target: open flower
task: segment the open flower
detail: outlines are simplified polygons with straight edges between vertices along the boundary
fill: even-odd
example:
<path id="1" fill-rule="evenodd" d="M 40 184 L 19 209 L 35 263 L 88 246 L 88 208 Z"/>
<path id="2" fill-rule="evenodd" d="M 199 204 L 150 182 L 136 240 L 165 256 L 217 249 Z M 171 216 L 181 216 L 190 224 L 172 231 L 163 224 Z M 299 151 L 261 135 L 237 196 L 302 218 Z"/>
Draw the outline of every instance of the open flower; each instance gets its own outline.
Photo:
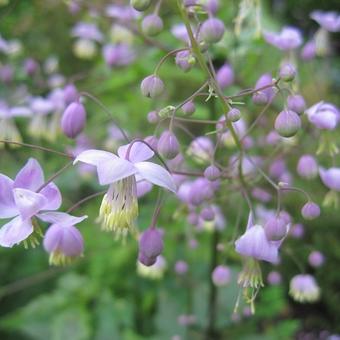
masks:
<path id="1" fill-rule="evenodd" d="M 242 255 L 247 257 L 251 257 L 258 260 L 263 260 L 274 264 L 279 262 L 279 256 L 278 251 L 280 246 L 288 232 L 288 224 L 287 227 L 287 232 L 285 236 L 279 241 L 272 241 L 268 240 L 264 227 L 262 225 L 254 224 L 251 212 L 249 215 L 246 231 L 235 243 L 236 251 Z"/>
<path id="2" fill-rule="evenodd" d="M 39 218 L 44 221 L 51 223 L 51 225 L 45 234 L 43 244 L 45 249 L 50 255 L 49 263 L 55 265 L 64 265 L 70 263 L 82 255 L 84 246 L 83 238 L 80 232 L 74 225 L 83 221 L 87 216 L 76 217 L 62 212 L 48 212 L 46 213 L 39 214 Z"/>
<path id="3" fill-rule="evenodd" d="M 104 230 L 117 232 L 117 236 L 124 236 L 130 231 L 134 229 L 133 223 L 138 214 L 138 206 L 136 185 L 136 181 L 142 179 L 167 189 L 173 192 L 177 191 L 172 177 L 169 172 L 159 165 L 151 162 L 145 162 L 155 154 L 148 146 L 141 142 L 133 142 L 118 148 L 118 156 L 109 152 L 98 150 L 88 150 L 79 154 L 73 163 L 82 162 L 96 166 L 100 185 L 109 185 L 108 191 L 104 197 L 100 208 L 99 219 Z"/>
<path id="4" fill-rule="evenodd" d="M 55 210 L 59 208 L 61 204 L 61 195 L 56 185 L 51 182 L 40 191 L 36 192 L 44 183 L 44 175 L 42 169 L 39 164 L 35 159 L 31 158 L 19 172 L 14 181 L 0 173 L 0 219 L 10 218 L 14 218 L 0 228 L 0 245 L 4 247 L 11 247 L 27 239 L 34 231 L 34 227 L 31 219 L 40 211 L 45 210 Z M 32 238 L 32 245 L 36 244 L 37 240 Z"/>
<path id="5" fill-rule="evenodd" d="M 331 130 L 335 129 L 338 124 L 340 119 L 340 115 L 339 111 L 335 105 L 322 101 L 320 101 L 312 106 L 306 110 L 306 113 L 310 122 L 318 128 L 323 129 Z"/>
<path id="6" fill-rule="evenodd" d="M 310 17 L 318 23 L 321 27 L 330 32 L 336 32 L 340 31 L 340 17 L 339 13 L 330 11 L 329 12 L 319 11 L 321 10 L 316 10 L 311 13 Z"/>
<path id="7" fill-rule="evenodd" d="M 320 289 L 315 279 L 312 275 L 306 274 L 300 274 L 293 277 L 290 282 L 290 288 L 289 293 L 295 301 L 302 303 L 312 303 L 318 300 L 320 296 Z"/>
<path id="8" fill-rule="evenodd" d="M 333 167 L 328 169 L 320 168 L 319 173 L 320 173 L 320 177 L 325 186 L 326 186 L 330 189 L 336 191 L 340 191 L 340 168 Z"/>
<path id="9" fill-rule="evenodd" d="M 267 42 L 272 45 L 281 50 L 289 50 L 294 49 L 298 47 L 302 44 L 302 38 L 301 34 L 299 30 L 293 27 L 284 27 L 281 31 L 280 33 L 266 32 L 264 33 L 264 37 Z"/>

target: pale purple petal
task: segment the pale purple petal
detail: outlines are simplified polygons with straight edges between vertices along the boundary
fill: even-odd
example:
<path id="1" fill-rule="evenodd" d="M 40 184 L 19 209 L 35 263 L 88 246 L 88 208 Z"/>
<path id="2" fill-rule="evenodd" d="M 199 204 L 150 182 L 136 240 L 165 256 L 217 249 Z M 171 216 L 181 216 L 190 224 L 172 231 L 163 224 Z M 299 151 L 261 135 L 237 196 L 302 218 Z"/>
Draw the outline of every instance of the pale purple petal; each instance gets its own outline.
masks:
<path id="1" fill-rule="evenodd" d="M 47 201 L 47 200 L 42 194 L 31 191 L 26 189 L 17 188 L 13 190 L 15 203 L 19 211 L 21 216 L 24 220 L 33 216 L 37 213 L 43 208 Z"/>
<path id="2" fill-rule="evenodd" d="M 13 191 L 13 181 L 8 177 L 2 174 L 0 174 L 0 218 L 10 218 L 15 216 L 18 215 L 18 211 L 16 207 L 14 199 L 12 189 Z"/>
<path id="3" fill-rule="evenodd" d="M 60 192 L 57 186 L 52 182 L 53 183 L 50 183 L 39 192 L 41 194 L 47 199 L 47 201 L 43 208 L 43 210 L 58 210 L 61 205 L 62 201 L 62 197 Z"/>
<path id="4" fill-rule="evenodd" d="M 153 157 L 154 153 L 147 145 L 141 142 L 134 142 L 129 152 L 129 161 L 133 162 L 134 163 L 138 162 L 142 162 L 149 159 Z M 127 150 L 128 150 L 130 144 L 128 144 L 122 146 L 118 148 L 118 154 L 120 158 L 126 159 Z"/>
<path id="5" fill-rule="evenodd" d="M 322 181 L 329 189 L 337 191 L 340 191 L 340 168 L 334 168 L 334 167 L 327 170 L 323 168 L 320 168 L 320 176 Z"/>
<path id="6" fill-rule="evenodd" d="M 154 184 L 165 188 L 175 193 L 177 189 L 173 179 L 170 173 L 162 167 L 159 165 L 154 163 L 148 162 L 140 162 L 135 164 L 135 166 L 138 170 L 139 174 L 146 180 Z"/>
<path id="7" fill-rule="evenodd" d="M 86 215 L 82 216 L 79 217 L 70 215 L 66 213 L 60 212 L 45 212 L 47 213 L 42 213 L 37 215 L 38 218 L 45 222 L 48 222 L 52 224 L 67 225 L 75 225 L 81 222 L 88 217 Z"/>
<path id="8" fill-rule="evenodd" d="M 137 197 L 139 198 L 143 196 L 152 190 L 153 185 L 151 183 L 144 180 L 142 180 L 137 182 Z"/>
<path id="9" fill-rule="evenodd" d="M 77 156 L 73 163 L 74 164 L 75 164 L 80 161 L 81 162 L 92 165 L 97 166 L 103 162 L 112 161 L 116 160 L 118 157 L 112 153 L 100 150 L 91 149 L 82 152 Z"/>
<path id="10" fill-rule="evenodd" d="M 0 228 L 0 246 L 5 247 L 11 247 L 14 245 L 19 243 L 27 238 L 33 232 L 33 228 L 32 224 L 30 220 L 26 220 L 24 221 L 18 216 Z"/>
<path id="11" fill-rule="evenodd" d="M 36 159 L 30 158 L 23 168 L 20 170 L 15 179 L 13 187 L 16 188 L 23 188 L 35 191 L 44 183 L 44 176 L 43 171 L 40 165 Z"/>

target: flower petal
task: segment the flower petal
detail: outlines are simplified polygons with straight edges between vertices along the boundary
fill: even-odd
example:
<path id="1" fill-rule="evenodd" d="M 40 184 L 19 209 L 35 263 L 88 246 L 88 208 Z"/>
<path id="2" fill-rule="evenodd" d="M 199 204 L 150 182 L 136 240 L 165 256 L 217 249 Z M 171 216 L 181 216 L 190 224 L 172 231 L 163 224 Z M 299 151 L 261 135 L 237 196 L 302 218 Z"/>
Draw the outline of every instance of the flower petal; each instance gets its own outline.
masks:
<path id="1" fill-rule="evenodd" d="M 30 158 L 23 168 L 20 170 L 15 179 L 14 184 L 14 188 L 21 188 L 28 189 L 34 191 L 38 189 L 44 182 L 44 176 L 43 171 L 40 165 L 36 159 Z"/>
<path id="2" fill-rule="evenodd" d="M 134 142 L 130 149 L 129 154 L 129 161 L 134 162 L 132 163 L 141 162 L 147 160 L 153 157 L 154 153 L 147 145 L 141 142 Z M 119 157 L 125 159 L 127 151 L 130 145 L 131 144 L 127 144 L 122 146 L 118 148 L 118 153 Z"/>
<path id="3" fill-rule="evenodd" d="M 117 159 L 118 157 L 112 153 L 105 151 L 93 149 L 92 149 L 81 152 L 77 157 L 76 157 L 73 163 L 74 164 L 75 164 L 80 161 L 81 162 L 92 165 L 97 166 L 101 163 L 104 162 Z"/>
<path id="4" fill-rule="evenodd" d="M 12 189 L 13 191 L 13 181 L 8 177 L 2 174 L 0 174 L 0 218 L 10 218 L 15 216 L 18 215 L 18 211 L 16 207 L 14 199 Z"/>
<path id="5" fill-rule="evenodd" d="M 14 245 L 19 243 L 24 240 L 33 232 L 33 228 L 32 224 L 30 220 L 22 220 L 20 216 L 18 216 L 0 228 L 0 246 L 5 247 L 11 247 Z"/>
<path id="6" fill-rule="evenodd" d="M 68 225 L 75 225 L 81 222 L 87 218 L 89 216 L 85 215 L 79 217 L 70 215 L 70 214 L 62 212 L 45 212 L 47 213 L 42 213 L 37 215 L 38 218 L 45 222 L 48 222 L 52 224 L 57 224 L 65 226 Z"/>
<path id="7" fill-rule="evenodd" d="M 13 190 L 15 203 L 19 211 L 21 216 L 24 220 L 33 216 L 41 210 L 46 204 L 47 200 L 42 194 L 31 191 L 26 189 L 17 188 Z"/>
<path id="8" fill-rule="evenodd" d="M 43 208 L 43 210 L 56 210 L 60 208 L 62 201 L 62 197 L 58 187 L 52 182 L 53 183 L 50 183 L 39 192 L 41 194 L 47 199 L 46 203 Z"/>
<path id="9" fill-rule="evenodd" d="M 160 165 L 150 162 L 137 162 L 139 163 L 135 163 L 135 167 L 137 168 L 140 175 L 146 180 L 154 184 L 165 188 L 175 193 L 177 189 L 174 181 L 170 173 L 162 167 Z"/>

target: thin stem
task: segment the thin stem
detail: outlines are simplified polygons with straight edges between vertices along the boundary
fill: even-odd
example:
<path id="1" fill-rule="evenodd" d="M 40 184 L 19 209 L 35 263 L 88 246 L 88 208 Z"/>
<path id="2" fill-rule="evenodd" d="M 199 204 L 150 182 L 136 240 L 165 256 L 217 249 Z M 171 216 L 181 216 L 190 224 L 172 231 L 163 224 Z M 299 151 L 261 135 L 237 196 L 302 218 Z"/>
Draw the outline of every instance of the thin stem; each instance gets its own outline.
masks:
<path id="1" fill-rule="evenodd" d="M 179 52 L 189 50 L 189 48 L 179 48 L 181 49 L 176 49 L 169 52 L 164 56 L 163 56 L 159 62 L 156 66 L 154 72 L 155 76 L 156 74 L 157 76 L 159 69 L 166 60 L 166 59 L 174 54 L 178 53 Z"/>
<path id="2" fill-rule="evenodd" d="M 159 190 L 156 204 L 155 209 L 153 214 L 151 223 L 150 228 L 155 228 L 157 221 L 158 218 L 160 213 L 163 201 L 163 194 L 162 196 L 163 191 L 161 190 Z"/>
<path id="3" fill-rule="evenodd" d="M 76 203 L 67 210 L 67 213 L 69 213 L 76 209 L 81 205 L 86 202 L 94 198 L 102 195 L 106 193 L 106 190 L 103 190 L 103 191 L 96 193 L 90 195 L 82 199 Z"/>
<path id="4" fill-rule="evenodd" d="M 294 187 L 290 187 L 282 185 L 282 187 L 280 184 L 280 190 L 291 191 L 295 191 L 301 193 L 306 196 L 307 200 L 312 202 L 312 200 L 310 196 L 307 192 L 302 189 Z"/>
<path id="5" fill-rule="evenodd" d="M 127 142 L 130 142 L 130 140 L 125 132 L 120 126 L 117 122 L 115 118 L 114 119 L 111 113 L 101 102 L 101 101 L 94 96 L 87 92 L 80 92 L 79 96 L 80 95 L 84 95 L 83 96 L 87 97 L 93 101 L 99 106 L 102 108 L 102 109 L 109 117 L 114 123 L 120 131 Z"/>
<path id="6" fill-rule="evenodd" d="M 4 140 L 0 140 L 0 143 L 17 145 L 22 146 L 23 146 L 38 150 L 52 153 L 57 154 L 64 157 L 69 158 L 73 158 L 73 157 L 65 153 L 48 148 L 36 145 L 26 143 L 11 141 Z"/>

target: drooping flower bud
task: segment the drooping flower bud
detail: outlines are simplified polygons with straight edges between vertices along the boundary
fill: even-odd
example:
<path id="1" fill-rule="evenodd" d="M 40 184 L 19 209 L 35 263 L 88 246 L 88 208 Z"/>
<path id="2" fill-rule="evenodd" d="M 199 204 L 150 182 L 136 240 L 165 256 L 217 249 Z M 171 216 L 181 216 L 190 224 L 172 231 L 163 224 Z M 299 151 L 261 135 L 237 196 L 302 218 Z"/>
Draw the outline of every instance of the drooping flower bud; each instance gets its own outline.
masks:
<path id="1" fill-rule="evenodd" d="M 318 268 L 316 267 L 321 267 L 324 263 L 325 262 L 325 258 L 323 254 L 321 252 L 317 251 L 312 251 L 309 255 L 308 260 L 309 264 L 313 267 Z"/>
<path id="2" fill-rule="evenodd" d="M 232 68 L 229 64 L 225 63 L 217 72 L 216 75 L 216 79 L 221 89 L 224 89 L 231 85 L 234 81 L 234 72 Z"/>
<path id="3" fill-rule="evenodd" d="M 241 114 L 240 110 L 236 108 L 232 108 L 227 114 L 227 118 L 231 121 L 233 122 L 237 122 L 241 118 Z"/>
<path id="4" fill-rule="evenodd" d="M 275 123 L 275 128 L 276 130 L 281 136 L 286 137 L 291 137 L 295 135 L 297 133 L 301 126 L 301 122 L 300 118 L 294 111 L 288 110 L 282 110 L 276 118 Z"/>
<path id="5" fill-rule="evenodd" d="M 277 217 L 273 217 L 269 219 L 266 223 L 264 227 L 266 236 L 268 240 L 273 241 L 278 241 L 280 240 L 287 235 L 287 225 L 286 221 L 278 216 Z"/>
<path id="6" fill-rule="evenodd" d="M 194 102 L 191 100 L 187 102 L 182 106 L 182 111 L 187 115 L 192 115 L 195 111 L 196 110 Z"/>
<path id="7" fill-rule="evenodd" d="M 142 22 L 142 32 L 148 36 L 155 36 L 159 34 L 162 31 L 163 27 L 163 22 L 161 18 L 157 15 L 155 14 L 152 14 L 145 16 Z"/>
<path id="8" fill-rule="evenodd" d="M 210 181 L 214 181 L 220 178 L 221 174 L 221 172 L 218 167 L 215 166 L 215 165 L 211 165 L 207 167 L 204 172 L 204 177 L 208 179 Z"/>
<path id="9" fill-rule="evenodd" d="M 79 133 L 83 131 L 86 121 L 86 112 L 84 107 L 81 103 L 77 102 L 73 102 L 66 108 L 63 114 L 61 121 L 61 127 L 63 132 L 67 137 L 71 138 L 75 138 Z"/>
<path id="10" fill-rule="evenodd" d="M 150 6 L 151 4 L 151 0 L 130 0 L 130 3 L 133 8 L 138 11 L 143 11 L 147 10 Z"/>
<path id="11" fill-rule="evenodd" d="M 158 140 L 156 136 L 152 135 L 145 137 L 144 140 L 147 144 L 148 143 L 153 150 L 157 150 L 158 142 Z"/>
<path id="12" fill-rule="evenodd" d="M 229 268 L 226 266 L 220 265 L 216 267 L 212 273 L 212 280 L 215 285 L 219 287 L 227 285 L 230 282 L 231 278 L 231 272 Z"/>
<path id="13" fill-rule="evenodd" d="M 304 98 L 300 95 L 289 95 L 287 99 L 287 105 L 288 109 L 293 111 L 301 115 L 304 111 L 306 108 L 306 104 Z"/>
<path id="14" fill-rule="evenodd" d="M 150 75 L 143 79 L 141 83 L 141 91 L 143 95 L 150 98 L 154 98 L 162 94 L 164 90 L 164 84 L 163 82 L 158 76 L 154 75 Z"/>
<path id="15" fill-rule="evenodd" d="M 190 223 L 192 225 L 197 225 L 198 221 L 199 221 L 199 217 L 195 212 L 191 212 L 188 216 L 187 219 L 188 223 Z"/>
<path id="16" fill-rule="evenodd" d="M 296 70 L 294 66 L 292 64 L 286 63 L 282 65 L 279 72 L 279 75 L 281 79 L 287 82 L 291 81 L 295 78 L 296 74 Z"/>
<path id="17" fill-rule="evenodd" d="M 215 213 L 212 207 L 205 207 L 201 210 L 200 217 L 205 221 L 210 221 L 214 220 L 215 216 Z"/>
<path id="18" fill-rule="evenodd" d="M 225 27 L 223 23 L 220 19 L 214 18 L 209 18 L 203 22 L 202 27 L 201 25 L 200 36 L 201 40 L 202 40 L 208 43 L 216 43 L 220 41 L 224 35 Z"/>
<path id="19" fill-rule="evenodd" d="M 303 178 L 310 179 L 311 179 L 315 178 L 318 174 L 318 165 L 315 159 L 312 155 L 302 155 L 298 162 L 297 169 L 298 174 Z"/>
<path id="20" fill-rule="evenodd" d="M 252 98 L 254 104 L 258 105 L 262 105 L 267 104 L 268 100 L 268 99 L 266 95 L 263 91 L 259 91 L 255 93 L 254 94 Z"/>
<path id="21" fill-rule="evenodd" d="M 302 216 L 307 220 L 311 220 L 316 218 L 319 217 L 320 213 L 320 208 L 316 203 L 309 201 L 311 202 L 307 202 L 303 207 L 301 211 Z"/>
<path id="22" fill-rule="evenodd" d="M 156 262 L 157 257 L 160 255 L 163 249 L 163 241 L 161 232 L 155 228 L 150 228 L 145 231 L 142 234 L 139 241 L 139 261 L 147 266 L 151 265 Z"/>
<path id="23" fill-rule="evenodd" d="M 159 122 L 160 118 L 157 111 L 150 111 L 147 115 L 147 119 L 149 123 L 155 124 Z"/>
<path id="24" fill-rule="evenodd" d="M 179 143 L 175 135 L 171 132 L 167 130 L 163 132 L 159 139 L 158 144 L 158 151 L 159 151 L 161 155 L 168 159 L 172 159 L 176 157 L 179 152 Z"/>
<path id="25" fill-rule="evenodd" d="M 175 61 L 176 65 L 185 72 L 189 71 L 195 63 L 196 61 L 193 55 L 187 50 L 183 50 L 185 51 L 181 51 L 176 54 Z"/>

